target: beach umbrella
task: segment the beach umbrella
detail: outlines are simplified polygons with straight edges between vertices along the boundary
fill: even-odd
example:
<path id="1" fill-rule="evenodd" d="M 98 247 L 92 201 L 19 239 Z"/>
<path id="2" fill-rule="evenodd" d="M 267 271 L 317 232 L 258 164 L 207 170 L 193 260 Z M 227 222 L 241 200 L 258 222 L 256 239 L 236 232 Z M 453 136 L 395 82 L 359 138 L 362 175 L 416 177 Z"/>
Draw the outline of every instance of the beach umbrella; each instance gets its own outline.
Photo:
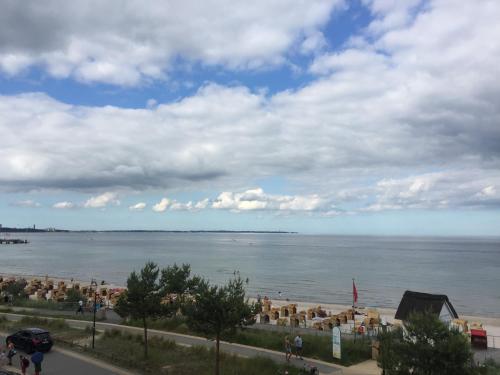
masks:
<path id="1" fill-rule="evenodd" d="M 42 352 L 36 352 L 31 356 L 31 360 L 34 364 L 38 364 L 42 363 L 44 357 Z"/>

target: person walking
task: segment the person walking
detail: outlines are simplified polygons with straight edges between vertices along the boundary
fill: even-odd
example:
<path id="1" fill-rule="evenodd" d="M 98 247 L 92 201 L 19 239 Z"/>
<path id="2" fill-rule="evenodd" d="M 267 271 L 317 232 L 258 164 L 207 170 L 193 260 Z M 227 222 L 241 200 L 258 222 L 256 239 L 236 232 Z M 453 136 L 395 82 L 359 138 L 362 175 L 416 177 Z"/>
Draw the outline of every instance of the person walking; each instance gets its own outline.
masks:
<path id="1" fill-rule="evenodd" d="M 294 340 L 295 348 L 295 354 L 296 358 L 300 356 L 300 359 L 303 360 L 302 354 L 303 346 L 303 341 L 299 333 L 297 335 Z"/>
<path id="2" fill-rule="evenodd" d="M 290 341 L 287 335 L 285 338 L 284 346 L 285 348 L 286 362 L 290 362 L 290 359 L 292 355 L 292 349 Z"/>
<path id="3" fill-rule="evenodd" d="M 13 345 L 12 341 L 9 341 L 7 346 L 8 352 L 7 351 L 8 365 L 11 366 L 12 366 L 12 359 L 16 354 L 18 352 L 16 352 L 14 344 Z"/>
<path id="4" fill-rule="evenodd" d="M 40 373 L 42 370 L 42 364 L 44 357 L 42 352 L 36 351 L 31 357 L 31 361 L 34 365 L 35 371 L 35 375 L 40 375 Z"/>
<path id="5" fill-rule="evenodd" d="M 78 304 L 78 308 L 76 312 L 77 316 L 80 313 L 82 315 L 84 314 L 83 307 L 83 301 L 81 300 L 79 300 Z"/>
<path id="6" fill-rule="evenodd" d="M 27 358 L 22 355 L 20 355 L 20 366 L 22 375 L 26 375 L 26 371 L 30 364 L 30 362 Z"/>

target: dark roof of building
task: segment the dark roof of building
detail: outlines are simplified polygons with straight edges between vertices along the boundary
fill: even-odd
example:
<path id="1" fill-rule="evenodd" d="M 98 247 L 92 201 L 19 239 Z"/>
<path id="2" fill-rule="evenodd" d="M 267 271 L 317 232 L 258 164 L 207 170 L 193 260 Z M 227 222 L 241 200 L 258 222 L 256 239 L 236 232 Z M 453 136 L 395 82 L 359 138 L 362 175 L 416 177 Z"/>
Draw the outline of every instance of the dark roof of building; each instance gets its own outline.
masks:
<path id="1" fill-rule="evenodd" d="M 457 319 L 458 315 L 446 295 L 441 295 L 424 293 L 409 291 L 406 290 L 396 312 L 395 318 L 401 320 L 407 320 L 411 313 L 429 313 L 439 315 L 445 303 L 448 305 L 453 318 Z"/>

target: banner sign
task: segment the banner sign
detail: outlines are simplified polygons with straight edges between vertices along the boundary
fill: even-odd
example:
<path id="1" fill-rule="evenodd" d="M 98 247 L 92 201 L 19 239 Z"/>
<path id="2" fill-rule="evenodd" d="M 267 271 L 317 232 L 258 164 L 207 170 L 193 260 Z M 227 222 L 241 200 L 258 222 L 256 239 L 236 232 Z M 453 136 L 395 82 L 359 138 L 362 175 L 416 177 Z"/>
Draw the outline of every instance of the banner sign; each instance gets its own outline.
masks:
<path id="1" fill-rule="evenodd" d="M 334 358 L 341 359 L 341 332 L 340 327 L 333 327 L 332 332 L 332 353 Z"/>

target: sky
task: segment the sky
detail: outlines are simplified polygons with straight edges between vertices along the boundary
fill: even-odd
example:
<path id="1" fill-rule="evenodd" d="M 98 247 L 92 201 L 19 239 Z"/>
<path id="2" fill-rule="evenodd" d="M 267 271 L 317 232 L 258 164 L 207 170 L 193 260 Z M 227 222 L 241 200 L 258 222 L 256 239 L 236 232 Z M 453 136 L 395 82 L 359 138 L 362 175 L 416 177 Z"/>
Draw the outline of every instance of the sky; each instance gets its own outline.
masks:
<path id="1" fill-rule="evenodd" d="M 2 0 L 0 19 L 0 223 L 6 226 L 71 229 L 272 230 L 341 234 L 500 236 L 500 1 L 491 0 L 361 0 L 149 1 L 122 0 L 69 2 L 60 0 L 36 1 Z"/>

